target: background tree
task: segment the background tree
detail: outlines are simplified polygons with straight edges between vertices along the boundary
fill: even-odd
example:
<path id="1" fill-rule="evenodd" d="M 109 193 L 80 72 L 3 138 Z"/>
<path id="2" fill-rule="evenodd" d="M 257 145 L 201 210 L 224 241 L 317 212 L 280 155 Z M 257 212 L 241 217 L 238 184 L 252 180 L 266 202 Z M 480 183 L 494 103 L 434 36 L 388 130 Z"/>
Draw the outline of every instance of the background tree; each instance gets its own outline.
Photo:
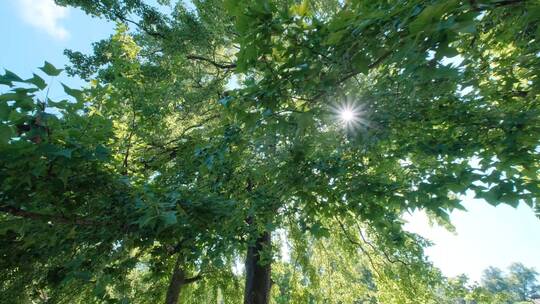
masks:
<path id="1" fill-rule="evenodd" d="M 526 267 L 520 263 L 514 263 L 508 267 L 508 274 L 495 267 L 490 267 L 484 270 L 480 283 L 469 284 L 469 279 L 465 276 L 461 276 L 447 280 L 441 298 L 447 303 L 476 303 L 480 304 L 485 303 L 528 303 L 537 298 L 537 294 L 540 290 L 537 278 L 538 274 L 534 269 Z"/>
<path id="2" fill-rule="evenodd" d="M 532 300 L 532 299 L 537 298 L 540 291 L 540 286 L 537 279 L 538 273 L 533 269 L 527 267 L 520 263 L 514 263 L 508 267 L 508 274 L 504 274 L 501 270 L 491 267 L 485 270 L 481 282 L 481 287 L 485 288 L 489 293 L 495 294 L 506 293 L 508 298 L 507 302 L 509 303 Z"/>

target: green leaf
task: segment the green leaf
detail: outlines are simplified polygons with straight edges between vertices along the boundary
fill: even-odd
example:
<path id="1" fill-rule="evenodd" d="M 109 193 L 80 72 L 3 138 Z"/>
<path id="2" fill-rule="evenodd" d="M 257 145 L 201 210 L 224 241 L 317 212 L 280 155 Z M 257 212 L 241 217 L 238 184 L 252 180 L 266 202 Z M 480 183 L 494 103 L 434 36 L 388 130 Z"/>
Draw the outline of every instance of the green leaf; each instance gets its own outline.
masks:
<path id="1" fill-rule="evenodd" d="M 415 34 L 419 32 L 429 30 L 430 32 L 433 28 L 431 24 L 440 20 L 442 16 L 451 11 L 457 6 L 459 5 L 459 1 L 455 0 L 451 0 L 449 1 L 442 1 L 436 4 L 428 6 L 409 24 L 409 30 L 411 34 Z"/>
<path id="2" fill-rule="evenodd" d="M 476 33 L 476 23 L 473 21 L 468 21 L 466 22 L 458 23 L 456 27 L 455 28 L 457 32 L 462 33 L 468 33 L 472 34 Z"/>
<path id="3" fill-rule="evenodd" d="M 126 297 L 124 297 L 120 299 L 119 303 L 122 304 L 129 304 L 130 302 L 130 300 Z"/>
<path id="4" fill-rule="evenodd" d="M 7 86 L 12 86 L 12 82 L 23 82 L 23 81 L 19 76 L 12 72 L 6 69 L 4 69 L 5 71 L 4 75 L 0 75 L 0 84 L 9 85 Z"/>
<path id="5" fill-rule="evenodd" d="M 48 103 L 50 107 L 54 107 L 60 109 L 67 109 L 73 103 L 71 103 L 67 100 L 54 101 L 50 99 L 48 99 Z"/>
<path id="6" fill-rule="evenodd" d="M 264 117 L 270 117 L 273 113 L 272 109 L 267 108 L 262 114 Z"/>
<path id="7" fill-rule="evenodd" d="M 88 282 L 92 278 L 92 274 L 90 272 L 86 271 L 77 271 L 73 273 L 73 275 L 74 277 L 84 281 L 84 282 Z"/>
<path id="8" fill-rule="evenodd" d="M 63 71 L 62 69 L 58 69 L 50 63 L 47 61 L 45 61 L 45 63 L 43 67 L 40 67 L 40 69 L 48 75 L 51 76 L 57 76 Z"/>
<path id="9" fill-rule="evenodd" d="M 25 111 L 30 111 L 34 109 L 35 104 L 33 99 L 29 97 L 23 97 L 25 98 L 18 99 L 16 100 L 15 105 L 15 106 L 20 108 Z"/>
<path id="10" fill-rule="evenodd" d="M 297 129 L 297 134 L 302 134 L 305 130 L 307 128 L 312 125 L 314 121 L 313 118 L 313 114 L 309 112 L 302 112 L 304 113 L 299 113 L 296 115 L 298 128 Z"/>
<path id="11" fill-rule="evenodd" d="M 162 214 L 161 217 L 165 225 L 168 226 L 176 224 L 177 222 L 176 212 L 172 211 L 169 211 Z"/>
<path id="12" fill-rule="evenodd" d="M 11 138 L 13 134 L 11 127 L 8 127 L 10 126 L 4 124 L 0 124 L 0 143 L 7 143 Z"/>
<path id="13" fill-rule="evenodd" d="M 42 146 L 40 150 L 45 154 L 49 156 L 59 156 L 67 158 L 71 158 L 73 149 L 63 149 L 57 146 L 51 144 L 47 144 L 43 146 Z"/>
<path id="14" fill-rule="evenodd" d="M 35 85 L 37 87 L 42 90 L 46 88 L 47 85 L 45 81 L 39 76 L 34 73 L 32 78 L 25 80 L 26 83 L 30 83 Z"/>
<path id="15" fill-rule="evenodd" d="M 106 276 L 102 276 L 95 285 L 93 292 L 95 296 L 99 299 L 105 297 L 106 293 L 106 289 L 108 282 L 106 281 L 110 278 L 107 275 Z"/>
<path id="16" fill-rule="evenodd" d="M 303 0 L 298 9 L 298 13 L 302 16 L 304 16 L 308 13 L 309 9 L 309 1 L 307 0 Z"/>
<path id="17" fill-rule="evenodd" d="M 497 194 L 492 191 L 479 191 L 477 192 L 476 193 L 476 197 L 479 198 L 483 199 L 488 203 L 494 206 L 498 206 L 501 203 Z"/>
<path id="18" fill-rule="evenodd" d="M 3 121 L 8 120 L 11 110 L 11 108 L 6 102 L 0 101 L 0 121 Z"/>
<path id="19" fill-rule="evenodd" d="M 137 220 L 139 227 L 154 227 L 156 222 L 155 223 L 156 217 L 147 213 Z"/>
<path id="20" fill-rule="evenodd" d="M 83 90 L 73 89 L 62 83 L 65 93 L 73 97 L 79 102 L 83 100 Z"/>
<path id="21" fill-rule="evenodd" d="M 325 42 L 325 45 L 334 45 L 341 41 L 341 40 L 348 32 L 348 30 L 346 29 L 335 32 L 332 32 L 328 37 Z"/>
<path id="22" fill-rule="evenodd" d="M 459 53 L 456 49 L 456 48 L 451 47 L 446 44 L 441 46 L 437 49 L 436 57 L 439 58 L 446 57 L 450 58 L 459 55 Z"/>
<path id="23" fill-rule="evenodd" d="M 301 16 L 306 16 L 309 10 L 309 2 L 308 0 L 304 0 L 299 4 L 295 5 L 291 7 L 291 12 L 294 14 Z"/>
<path id="24" fill-rule="evenodd" d="M 23 99 L 28 96 L 25 94 L 21 94 L 20 92 L 16 93 L 11 91 L 11 92 L 0 95 L 0 102 L 13 101 Z"/>
<path id="25" fill-rule="evenodd" d="M 232 101 L 233 98 L 230 96 L 226 96 L 224 97 L 220 99 L 219 98 L 219 103 L 226 107 L 227 107 L 230 101 Z"/>
<path id="26" fill-rule="evenodd" d="M 67 158 L 71 158 L 72 154 L 72 150 L 70 149 L 61 149 L 56 152 L 51 154 L 54 155 L 61 156 Z"/>
<path id="27" fill-rule="evenodd" d="M 365 55 L 361 53 L 357 53 L 352 59 L 352 62 L 355 68 L 359 71 L 365 74 L 369 71 L 369 67 L 370 63 L 369 59 L 365 57 Z"/>
<path id="28" fill-rule="evenodd" d="M 249 31 L 251 25 L 253 24 L 254 20 L 253 18 L 249 16 L 244 14 L 241 14 L 237 17 L 236 28 L 240 34 L 245 33 Z"/>
<path id="29" fill-rule="evenodd" d="M 233 16 L 236 16 L 240 14 L 241 10 L 241 2 L 236 0 L 224 0 L 223 2 L 223 6 L 228 13 Z"/>
<path id="30" fill-rule="evenodd" d="M 110 153 L 108 149 L 104 146 L 105 145 L 100 144 L 98 146 L 97 144 L 95 151 L 95 155 L 98 160 L 103 160 L 107 159 Z"/>
<path id="31" fill-rule="evenodd" d="M 311 235 L 312 233 L 315 238 L 329 237 L 330 235 L 330 234 L 329 230 L 318 223 L 315 223 L 310 229 Z"/>

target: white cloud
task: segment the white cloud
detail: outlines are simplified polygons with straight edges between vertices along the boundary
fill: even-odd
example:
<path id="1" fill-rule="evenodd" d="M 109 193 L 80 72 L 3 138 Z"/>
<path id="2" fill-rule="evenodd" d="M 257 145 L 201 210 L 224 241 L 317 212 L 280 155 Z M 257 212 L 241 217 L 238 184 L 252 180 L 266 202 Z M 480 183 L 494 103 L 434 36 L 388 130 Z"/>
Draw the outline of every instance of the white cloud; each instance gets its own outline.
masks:
<path id="1" fill-rule="evenodd" d="M 44 31 L 51 36 L 56 39 L 62 40 L 67 38 L 70 35 L 66 28 L 61 25 L 60 21 L 68 16 L 69 12 L 68 8 L 59 6 L 54 3 L 54 0 L 18 0 L 19 4 L 20 15 L 25 22 L 39 29 Z"/>

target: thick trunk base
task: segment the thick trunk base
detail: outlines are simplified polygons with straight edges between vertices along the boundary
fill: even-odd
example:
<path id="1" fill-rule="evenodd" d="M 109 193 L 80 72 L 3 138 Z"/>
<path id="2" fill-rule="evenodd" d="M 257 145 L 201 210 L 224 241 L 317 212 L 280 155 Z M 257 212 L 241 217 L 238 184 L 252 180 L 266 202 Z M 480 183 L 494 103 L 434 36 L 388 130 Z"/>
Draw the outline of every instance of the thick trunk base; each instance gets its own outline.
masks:
<path id="1" fill-rule="evenodd" d="M 178 304 L 180 293 L 182 287 L 185 283 L 185 275 L 182 269 L 179 264 L 180 258 L 179 258 L 175 266 L 166 295 L 166 299 L 165 304 Z"/>
<path id="2" fill-rule="evenodd" d="M 261 252 L 265 249 L 271 248 L 271 237 L 269 232 L 265 232 L 258 237 L 254 245 L 248 247 L 245 266 L 246 274 L 246 280 L 244 298 L 244 304 L 268 304 L 270 299 L 271 279 L 271 263 L 268 261 L 261 265 Z"/>

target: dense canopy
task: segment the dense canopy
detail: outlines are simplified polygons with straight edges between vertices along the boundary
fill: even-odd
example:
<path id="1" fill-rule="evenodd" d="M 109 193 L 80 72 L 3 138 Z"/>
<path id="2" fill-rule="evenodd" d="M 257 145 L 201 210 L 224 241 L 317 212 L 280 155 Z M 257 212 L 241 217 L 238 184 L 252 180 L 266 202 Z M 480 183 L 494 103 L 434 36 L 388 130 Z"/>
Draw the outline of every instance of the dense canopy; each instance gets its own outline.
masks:
<path id="1" fill-rule="evenodd" d="M 238 0 L 149 1 L 135 0 L 56 0 L 57 4 L 77 7 L 91 15 L 117 22 L 114 35 L 95 43 L 91 55 L 68 49 L 65 53 L 72 63 L 63 71 L 46 62 L 39 73 L 53 77 L 62 73 L 83 78 L 89 84 L 81 90 L 65 86 L 66 99 L 53 101 L 47 94 L 47 82 L 38 73 L 26 80 L 7 70 L 0 77 L 5 92 L 0 97 L 0 292 L 6 303 L 160 303 L 274 303 L 445 303 L 457 283 L 447 282 L 422 254 L 429 242 L 403 229 L 402 214 L 424 209 L 433 220 L 450 227 L 448 212 L 462 208 L 459 197 L 469 191 L 491 204 L 528 204 L 540 215 L 540 100 L 540 2 L 533 0 L 334 1 Z M 483 296 L 478 303 L 505 303 Z M 528 295 L 511 299 L 526 300 L 535 294 L 527 288 Z"/>

